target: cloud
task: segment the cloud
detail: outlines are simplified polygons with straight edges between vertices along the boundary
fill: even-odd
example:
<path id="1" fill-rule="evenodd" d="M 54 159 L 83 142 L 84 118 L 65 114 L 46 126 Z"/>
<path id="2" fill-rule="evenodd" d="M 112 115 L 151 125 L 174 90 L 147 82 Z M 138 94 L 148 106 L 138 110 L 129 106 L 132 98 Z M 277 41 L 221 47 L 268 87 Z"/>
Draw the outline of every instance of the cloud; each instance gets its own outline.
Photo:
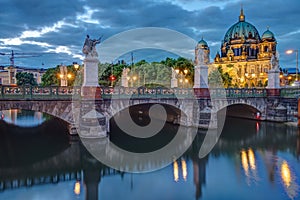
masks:
<path id="1" fill-rule="evenodd" d="M 57 57 L 51 57 L 45 62 L 53 66 L 63 61 L 64 63 L 82 60 L 83 56 L 81 49 L 86 35 L 97 38 L 102 34 L 104 40 L 124 31 L 136 28 L 149 27 L 158 27 L 171 29 L 187 35 L 197 41 L 204 37 L 211 49 L 212 58 L 219 49 L 225 33 L 231 25 L 237 22 L 242 2 L 246 17 L 246 20 L 256 26 L 261 35 L 268 25 L 275 35 L 284 65 L 292 65 L 292 61 L 285 59 L 283 52 L 288 48 L 300 49 L 299 42 L 291 42 L 299 40 L 300 14 L 298 10 L 300 4 L 298 0 L 283 1 L 279 0 L 268 1 L 248 0 L 190 0 L 134 0 L 106 0 L 96 1 L 68 0 L 64 1 L 58 0 L 45 1 L 31 0 L 1 0 L 0 5 L 0 24 L 1 28 L 0 39 L 0 51 L 18 50 L 24 52 L 31 51 L 47 51 L 58 52 Z M 28 59 L 21 62 L 30 66 L 33 61 Z M 0 56 L 0 64 L 2 59 L 6 59 Z"/>
<path id="2" fill-rule="evenodd" d="M 82 14 L 77 14 L 76 19 L 83 22 L 88 23 L 95 24 L 99 24 L 99 20 L 95 19 L 92 18 L 92 17 L 94 13 L 99 11 L 100 10 L 90 8 L 89 6 L 85 6 L 83 7 L 85 12 Z"/>

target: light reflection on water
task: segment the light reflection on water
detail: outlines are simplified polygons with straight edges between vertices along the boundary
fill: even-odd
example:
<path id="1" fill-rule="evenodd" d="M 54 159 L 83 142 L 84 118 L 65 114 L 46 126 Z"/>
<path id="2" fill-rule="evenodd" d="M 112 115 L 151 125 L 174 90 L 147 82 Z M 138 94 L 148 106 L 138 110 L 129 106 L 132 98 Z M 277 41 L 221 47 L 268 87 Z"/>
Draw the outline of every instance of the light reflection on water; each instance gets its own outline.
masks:
<path id="1" fill-rule="evenodd" d="M 41 112 L 36 112 L 28 110 L 12 109 L 8 110 L 4 110 L 0 111 L 1 119 L 9 123 L 24 127 L 29 127 L 36 126 L 41 124 L 46 120 L 52 117 L 50 117 L 50 116 Z"/>
<path id="2" fill-rule="evenodd" d="M 44 173 L 51 175 L 54 165 L 62 163 L 60 172 L 65 174 L 72 169 L 82 172 L 80 179 L 65 179 L 54 184 L 35 184 L 34 179 L 31 187 L 18 187 L 18 179 L 5 181 L 13 181 L 14 187 L 4 189 L 0 195 L 0 199 L 12 200 L 19 199 L 63 199 L 67 200 L 80 199 L 85 199 L 88 192 L 85 187 L 98 188 L 98 199 L 163 199 L 173 199 L 177 200 L 188 199 L 299 199 L 299 178 L 300 174 L 299 149 L 299 138 L 293 128 L 278 124 L 266 123 L 259 123 L 252 121 L 233 119 L 229 119 L 220 139 L 211 153 L 203 159 L 198 159 L 198 152 L 203 138 L 199 132 L 191 148 L 180 158 L 165 168 L 151 173 L 135 174 L 115 172 L 111 169 L 102 167 L 96 160 L 86 154 L 83 147 L 78 140 L 72 141 L 70 146 L 56 156 L 52 164 L 51 158 L 43 165 L 36 161 L 33 166 L 44 166 L 35 168 L 32 176 L 39 176 Z M 6 169 L 2 169 L 0 165 L 0 189 Z M 88 176 L 92 181 L 87 184 Z M 0 153 L 7 151 L 3 147 Z M 0 162 L 4 155 L 9 156 L 1 153 Z M 102 176 L 95 182 L 97 176 Z M 242 132 L 236 129 L 244 129 Z M 7 171 L 15 169 L 13 167 Z"/>

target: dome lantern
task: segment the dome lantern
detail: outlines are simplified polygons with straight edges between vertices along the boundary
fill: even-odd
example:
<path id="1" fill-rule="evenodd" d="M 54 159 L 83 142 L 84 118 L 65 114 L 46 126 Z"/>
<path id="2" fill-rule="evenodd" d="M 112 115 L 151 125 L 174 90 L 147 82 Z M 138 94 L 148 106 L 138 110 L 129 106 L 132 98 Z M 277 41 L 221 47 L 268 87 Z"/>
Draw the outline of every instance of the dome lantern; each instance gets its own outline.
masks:
<path id="1" fill-rule="evenodd" d="M 240 17 L 239 15 L 239 20 L 240 22 L 244 22 L 245 20 L 245 16 L 243 10 L 243 8 L 241 8 Z"/>

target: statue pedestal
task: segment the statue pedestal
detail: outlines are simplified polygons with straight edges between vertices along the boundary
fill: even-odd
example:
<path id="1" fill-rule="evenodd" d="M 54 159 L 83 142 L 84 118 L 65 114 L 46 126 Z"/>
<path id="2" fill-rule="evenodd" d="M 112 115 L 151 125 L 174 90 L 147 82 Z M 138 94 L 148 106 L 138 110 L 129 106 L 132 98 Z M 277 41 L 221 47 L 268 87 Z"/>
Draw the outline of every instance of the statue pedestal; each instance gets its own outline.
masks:
<path id="1" fill-rule="evenodd" d="M 196 98 L 208 98 L 210 97 L 210 93 L 208 88 L 193 88 L 194 94 Z"/>
<path id="2" fill-rule="evenodd" d="M 99 87 L 98 78 L 98 67 L 99 61 L 97 57 L 87 56 L 84 60 L 84 81 L 82 86 L 81 95 L 83 98 L 90 99 L 100 99 L 101 97 L 101 88 Z"/>
<path id="3" fill-rule="evenodd" d="M 279 79 L 280 71 L 277 69 L 272 69 L 268 71 L 268 86 L 266 87 L 267 91 L 267 96 L 280 96 L 280 77 Z"/>
<path id="4" fill-rule="evenodd" d="M 171 81 L 171 88 L 177 88 L 178 86 L 178 82 L 177 78 L 172 78 Z"/>
<path id="5" fill-rule="evenodd" d="M 95 100 L 103 98 L 102 97 L 102 91 L 100 87 L 101 86 L 82 86 L 81 90 L 81 94 L 82 98 L 87 99 L 95 99 Z"/>
<path id="6" fill-rule="evenodd" d="M 201 66 L 195 66 L 194 79 L 194 85 L 193 87 L 195 96 L 198 98 L 206 98 L 210 97 L 208 86 L 208 66 L 204 65 L 199 65 Z"/>

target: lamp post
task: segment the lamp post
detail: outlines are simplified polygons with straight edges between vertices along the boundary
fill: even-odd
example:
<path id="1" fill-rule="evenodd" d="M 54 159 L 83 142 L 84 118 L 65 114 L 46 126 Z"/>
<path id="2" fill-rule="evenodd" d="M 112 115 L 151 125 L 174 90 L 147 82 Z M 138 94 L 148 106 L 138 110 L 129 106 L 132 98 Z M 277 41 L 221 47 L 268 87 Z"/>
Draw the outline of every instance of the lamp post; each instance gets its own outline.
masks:
<path id="1" fill-rule="evenodd" d="M 74 69 L 77 71 L 79 68 L 79 64 L 77 62 L 73 62 Z"/>
<path id="2" fill-rule="evenodd" d="M 74 86 L 78 86 L 81 85 L 82 81 L 81 72 L 80 66 L 77 62 L 73 62 L 73 66 L 75 70 L 75 77 Z"/>
<path id="3" fill-rule="evenodd" d="M 184 87 L 184 83 L 188 83 L 188 78 L 187 80 L 186 76 L 188 72 L 188 69 L 184 69 L 181 73 L 181 70 L 177 68 L 176 67 L 175 71 L 177 75 L 177 79 L 180 78 L 179 81 L 181 85 L 181 87 Z"/>
<path id="4" fill-rule="evenodd" d="M 286 52 L 287 54 L 291 54 L 295 52 L 296 56 L 296 76 L 295 81 L 298 85 L 298 49 L 294 50 L 287 50 Z"/>

